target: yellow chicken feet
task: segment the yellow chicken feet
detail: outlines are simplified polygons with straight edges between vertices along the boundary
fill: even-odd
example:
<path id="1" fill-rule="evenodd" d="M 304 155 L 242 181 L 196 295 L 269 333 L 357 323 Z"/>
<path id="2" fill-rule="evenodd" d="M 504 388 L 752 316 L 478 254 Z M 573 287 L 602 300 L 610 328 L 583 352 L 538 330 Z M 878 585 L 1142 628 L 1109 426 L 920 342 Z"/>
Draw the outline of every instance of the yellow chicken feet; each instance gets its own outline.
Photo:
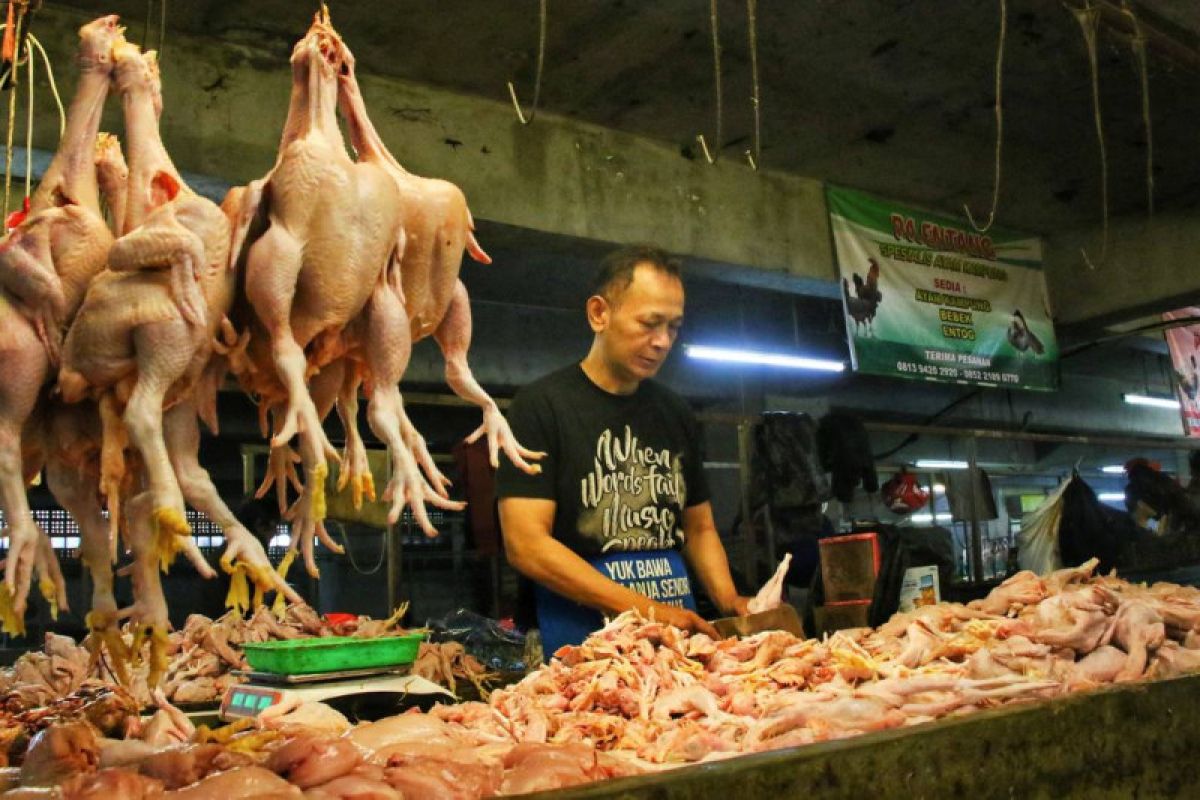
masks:
<path id="1" fill-rule="evenodd" d="M 163 573 L 167 573 L 179 552 L 185 548 L 185 537 L 191 537 L 191 529 L 185 518 L 177 508 L 167 506 L 154 509 L 151 516 L 151 528 L 153 540 L 153 548 L 159 559 L 159 566 Z"/>
<path id="2" fill-rule="evenodd" d="M 41 530 L 34 565 L 39 592 L 49 606 L 52 619 L 57 621 L 59 610 L 69 610 L 65 581 L 56 555 L 49 537 Z"/>
<path id="3" fill-rule="evenodd" d="M 131 649 L 131 665 L 135 667 L 140 666 L 143 646 L 148 642 L 149 648 L 147 685 L 152 689 L 157 688 L 169 665 L 169 644 L 167 624 L 152 624 L 148 625 L 136 625 Z"/>
<path id="4" fill-rule="evenodd" d="M 287 488 L 289 483 L 298 494 L 304 491 L 295 465 L 301 461 L 300 456 L 287 445 L 271 448 L 265 477 L 255 493 L 255 498 L 262 499 L 274 485 L 280 514 L 285 514 L 288 508 L 287 497 Z"/>
<path id="5" fill-rule="evenodd" d="M 290 550 L 298 550 L 304 557 L 307 572 L 314 578 L 319 578 L 319 570 L 316 565 L 314 550 L 314 539 L 318 540 L 333 553 L 342 554 L 344 550 L 329 534 L 324 523 L 327 510 L 325 496 L 325 479 L 328 468 L 324 465 L 319 465 L 309 473 L 309 479 L 300 496 L 284 516 L 291 524 L 292 536 Z"/>
<path id="6" fill-rule="evenodd" d="M 280 579 L 286 587 L 286 577 L 297 555 L 297 550 L 293 548 L 289 548 L 275 570 Z M 287 601 L 292 599 L 291 594 L 286 595 L 282 592 L 278 592 L 272 606 L 272 611 L 278 619 L 282 620 L 286 614 L 287 608 Z"/>
<path id="7" fill-rule="evenodd" d="M 14 606 L 13 596 L 7 584 L 0 583 L 0 632 L 10 635 L 25 636 L 25 627 L 23 614 L 18 614 Z"/>
<path id="8" fill-rule="evenodd" d="M 103 660 L 121 686 L 128 686 L 130 682 L 130 669 L 132 653 L 119 628 L 116 610 L 94 610 L 85 615 L 85 622 L 91 634 L 84 641 L 94 663 Z"/>
<path id="9" fill-rule="evenodd" d="M 336 489 L 340 494 L 348 485 L 352 493 L 352 502 L 355 510 L 361 509 L 364 496 L 371 502 L 376 501 L 376 490 L 374 480 L 366 454 L 359 439 L 359 447 L 352 447 L 348 441 L 339 471 Z"/>
<path id="10" fill-rule="evenodd" d="M 284 604 L 288 601 L 302 602 L 301 597 L 285 582 L 286 571 L 291 562 L 286 556 L 278 571 L 273 569 L 259 541 L 243 528 L 235 527 L 227 530 L 227 548 L 220 561 L 221 569 L 231 576 L 231 586 L 226 598 L 226 607 L 234 609 L 243 614 L 248 610 L 262 605 L 265 593 L 271 591 L 277 592 L 276 604 Z M 250 582 L 255 586 L 255 595 L 251 601 L 249 589 Z"/>

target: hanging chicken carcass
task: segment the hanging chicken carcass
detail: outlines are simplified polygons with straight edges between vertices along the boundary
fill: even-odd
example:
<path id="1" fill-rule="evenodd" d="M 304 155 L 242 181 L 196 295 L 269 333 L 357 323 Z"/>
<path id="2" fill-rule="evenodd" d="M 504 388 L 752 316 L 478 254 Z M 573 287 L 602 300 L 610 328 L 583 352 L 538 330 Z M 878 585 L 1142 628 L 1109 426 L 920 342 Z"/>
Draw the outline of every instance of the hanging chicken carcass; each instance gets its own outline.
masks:
<path id="1" fill-rule="evenodd" d="M 486 435 L 492 467 L 497 467 L 501 451 L 519 468 L 532 474 L 539 469 L 531 463 L 543 455 L 520 446 L 494 400 L 478 383 L 466 360 L 472 334 L 472 319 L 468 293 L 459 275 L 464 249 L 479 263 L 492 263 L 474 237 L 474 223 L 461 189 L 447 181 L 416 176 L 403 168 L 386 147 L 370 119 L 356 77 L 353 58 L 348 53 L 346 67 L 340 72 L 339 102 L 353 146 L 362 162 L 380 164 L 396 182 L 401 194 L 404 237 L 400 257 L 388 278 L 402 300 L 410 334 L 408 345 L 432 334 L 444 356 L 446 381 L 458 396 L 482 408 L 485 421 L 468 439 Z M 404 417 L 405 435 L 427 459 L 423 441 Z"/>
<path id="2" fill-rule="evenodd" d="M 252 311 L 245 323 L 251 331 L 241 383 L 275 415 L 272 445 L 279 452 L 296 433 L 305 474 L 301 496 L 292 509 L 293 546 L 302 549 L 309 572 L 316 575 L 311 543 L 325 514 L 324 488 L 328 459 L 338 457 L 322 428 L 322 418 L 341 389 L 337 381 L 327 381 L 332 397 L 319 409 L 308 384 L 309 377 L 350 354 L 362 360 L 373 378 L 368 417 L 373 430 L 390 450 L 393 474 L 386 493 L 392 502 L 390 518 L 394 521 L 407 504 L 425 529 L 432 530 L 425 511 L 426 502 L 445 508 L 460 508 L 424 479 L 403 435 L 404 413 L 396 387 L 408 359 L 409 331 L 399 298 L 386 279 L 399 262 L 403 244 L 403 199 L 394 179 L 378 164 L 350 160 L 337 123 L 338 75 L 347 62 L 348 50 L 326 18 L 319 16 L 292 53 L 293 86 L 290 105 L 276 164 L 269 174 L 243 191 L 234 248 L 262 206 L 266 209 L 267 229 L 250 244 L 246 257 L 245 296 Z M 364 349 L 365 341 L 380 345 Z"/>
<path id="3" fill-rule="evenodd" d="M 67 402 L 90 398 L 99 401 L 106 460 L 117 464 L 101 469 L 111 512 L 115 511 L 121 492 L 122 450 L 126 436 L 137 454 L 143 491 L 128 502 L 124 516 L 135 563 L 131 566 L 135 603 L 118 616 L 131 618 L 139 632 L 134 651 L 146 635 L 151 638 L 152 685 L 163 668 L 167 612 L 157 571 L 182 549 L 205 577 L 214 575 L 191 539 L 184 509 L 185 497 L 225 529 L 229 546 L 225 560 L 237 557 L 245 563 L 260 586 L 285 590 L 256 540 L 237 523 L 196 460 L 198 386 L 215 392 L 209 370 L 213 337 L 232 302 L 237 277 L 229 267 L 230 225 L 222 209 L 188 189 L 168 156 L 159 134 L 160 86 L 155 56 L 123 41 L 114 45 L 117 85 L 123 99 L 129 155 L 123 234 L 109 249 L 106 269 L 93 280 L 65 342 L 60 387 Z"/>
<path id="4" fill-rule="evenodd" d="M 6 516 L 9 544 L 4 586 L 18 618 L 23 614 L 35 561 L 43 575 L 53 574 L 53 550 L 33 520 L 25 493 L 26 483 L 41 468 L 27 438 L 29 420 L 43 395 L 43 388 L 59 358 L 64 331 L 81 303 L 90 280 L 103 268 L 113 238 L 102 217 L 93 158 L 101 117 L 113 74 L 112 47 L 124 39 L 115 14 L 98 19 L 80 28 L 79 81 L 59 147 L 31 200 L 27 217 L 0 245 L 0 357 L 7 378 L 0 385 L 0 503 Z M 67 604 L 60 578 L 56 598 L 60 606 Z"/>

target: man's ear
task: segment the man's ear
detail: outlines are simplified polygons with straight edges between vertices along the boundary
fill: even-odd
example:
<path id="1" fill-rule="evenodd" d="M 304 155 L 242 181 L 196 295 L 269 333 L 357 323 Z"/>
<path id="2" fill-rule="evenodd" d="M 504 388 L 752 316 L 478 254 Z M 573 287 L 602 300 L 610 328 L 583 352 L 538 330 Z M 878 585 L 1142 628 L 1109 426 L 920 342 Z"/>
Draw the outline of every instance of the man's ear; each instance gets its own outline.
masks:
<path id="1" fill-rule="evenodd" d="M 587 300 L 586 307 L 587 316 L 589 324 L 594 333 L 599 333 L 606 329 L 609 323 L 610 318 L 611 308 L 608 302 L 604 297 L 597 295 L 593 295 Z"/>

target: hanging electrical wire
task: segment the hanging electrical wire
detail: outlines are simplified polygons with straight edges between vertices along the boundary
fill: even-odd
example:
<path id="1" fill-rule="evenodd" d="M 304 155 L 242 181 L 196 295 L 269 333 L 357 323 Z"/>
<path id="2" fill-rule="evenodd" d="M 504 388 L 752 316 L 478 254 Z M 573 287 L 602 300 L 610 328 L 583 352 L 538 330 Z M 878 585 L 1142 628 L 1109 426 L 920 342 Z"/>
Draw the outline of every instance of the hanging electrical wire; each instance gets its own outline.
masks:
<path id="1" fill-rule="evenodd" d="M 1147 212 L 1149 217 L 1153 217 L 1154 211 L 1153 141 L 1150 108 L 1146 38 L 1138 18 L 1127 0 L 1123 0 L 1122 11 L 1130 18 L 1133 30 L 1131 45 L 1138 67 L 1140 82 L 1143 122 L 1146 134 L 1146 172 Z"/>
<path id="2" fill-rule="evenodd" d="M 723 128 L 723 107 L 721 65 L 721 48 L 719 38 L 719 25 L 717 5 L 717 0 L 710 0 L 710 26 L 713 51 L 716 122 L 715 151 L 710 149 L 703 134 L 698 134 L 696 139 L 700 146 L 705 160 L 710 164 L 715 164 L 722 144 Z"/>
<path id="3" fill-rule="evenodd" d="M 995 70 L 995 89 L 994 112 L 996 127 L 994 167 L 994 182 L 990 209 L 987 221 L 982 227 L 976 223 L 968 204 L 964 203 L 964 209 L 969 222 L 980 234 L 988 231 L 993 225 L 998 205 L 1001 180 L 1001 159 L 1003 135 L 1002 90 L 1003 58 L 1006 38 L 1007 22 L 1006 0 L 1000 0 L 1000 28 Z"/>
<path id="4" fill-rule="evenodd" d="M 1085 0 L 1084 8 L 1077 8 L 1064 4 L 1076 19 L 1080 26 L 1084 37 L 1090 66 L 1094 121 L 1098 142 L 1101 167 L 1102 237 L 1100 264 L 1106 262 L 1109 234 L 1108 209 L 1108 175 L 1106 149 L 1101 114 L 1099 88 L 1099 72 L 1097 50 L 1098 29 L 1101 10 L 1098 6 L 1093 6 L 1089 0 Z M 1092 270 L 1097 266 L 1090 259 L 1085 249 L 1081 248 L 1080 252 L 1086 265 Z"/>
<path id="5" fill-rule="evenodd" d="M 527 118 L 523 112 L 515 88 L 513 81 L 508 81 L 507 86 L 510 98 L 521 125 L 528 125 L 533 121 L 536 114 L 540 98 L 546 41 L 548 6 L 548 0 L 539 0 L 539 34 L 538 53 L 536 63 L 534 92 L 532 106 Z"/>
<path id="6" fill-rule="evenodd" d="M 752 89 L 753 93 L 751 99 L 754 123 L 753 134 L 753 149 L 745 151 L 745 155 L 752 169 L 758 171 L 761 155 L 761 101 L 758 66 L 757 29 L 757 0 L 747 0 L 747 18 L 749 46 L 751 65 Z"/>

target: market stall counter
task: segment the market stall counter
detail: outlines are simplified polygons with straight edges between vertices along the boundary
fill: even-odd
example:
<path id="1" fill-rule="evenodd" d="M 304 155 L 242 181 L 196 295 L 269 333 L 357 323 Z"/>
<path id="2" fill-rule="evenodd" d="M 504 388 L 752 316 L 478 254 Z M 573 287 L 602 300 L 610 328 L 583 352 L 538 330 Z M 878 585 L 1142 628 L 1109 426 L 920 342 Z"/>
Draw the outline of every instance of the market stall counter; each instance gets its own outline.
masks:
<path id="1" fill-rule="evenodd" d="M 1200 734 L 1200 675 L 1062 697 L 1041 704 L 1000 708 L 976 715 L 773 752 L 750 755 L 653 774 L 599 782 L 567 790 L 528 795 L 573 800 L 633 798 L 663 800 L 700 800 L 717 796 L 749 800 L 802 797 L 812 800 L 915 800 L 919 798 L 1021 799 L 1026 800 L 1075 798 L 1097 800 L 1136 797 L 1140 799 L 1200 797 L 1200 771 L 1195 770 L 1194 753 Z"/>

